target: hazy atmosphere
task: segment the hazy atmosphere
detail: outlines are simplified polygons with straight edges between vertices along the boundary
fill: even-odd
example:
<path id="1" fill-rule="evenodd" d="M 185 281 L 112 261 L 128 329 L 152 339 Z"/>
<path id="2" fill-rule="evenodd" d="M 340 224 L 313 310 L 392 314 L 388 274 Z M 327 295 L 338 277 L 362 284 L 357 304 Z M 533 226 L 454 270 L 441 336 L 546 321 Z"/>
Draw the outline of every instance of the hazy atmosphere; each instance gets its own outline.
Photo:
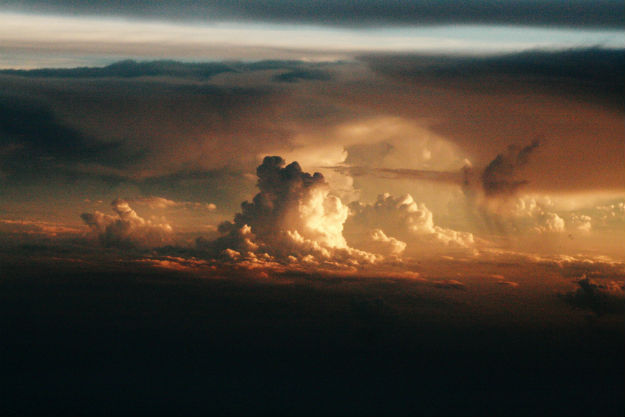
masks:
<path id="1" fill-rule="evenodd" d="M 0 1 L 0 277 L 2 414 L 203 415 L 623 415 L 625 318 L 625 10 L 620 0 L 444 1 L 173 1 L 154 2 Z"/>

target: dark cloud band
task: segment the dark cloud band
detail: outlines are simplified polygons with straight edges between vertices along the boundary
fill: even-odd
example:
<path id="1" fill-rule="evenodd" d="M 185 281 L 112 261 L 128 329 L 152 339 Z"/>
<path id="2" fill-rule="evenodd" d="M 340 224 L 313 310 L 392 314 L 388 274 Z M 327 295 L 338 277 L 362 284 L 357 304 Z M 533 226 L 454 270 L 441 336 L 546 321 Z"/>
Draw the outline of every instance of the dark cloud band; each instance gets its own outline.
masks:
<path id="1" fill-rule="evenodd" d="M 16 10 L 40 13 L 105 15 L 140 18 L 164 18 L 174 20 L 206 20 L 215 21 L 238 20 L 287 23 L 327 24 L 341 26 L 363 26 L 461 24 L 502 24 L 548 26 L 623 28 L 625 20 L 625 10 L 621 1 L 609 0 L 573 0 L 569 1 L 549 0 L 521 0 L 515 1 L 471 0 L 460 2 L 448 0 L 434 1 L 418 0 L 363 0 L 356 2 L 337 0 L 260 0 L 241 2 L 222 0 L 203 1 L 197 0 L 173 0 L 156 2 L 144 0 L 123 3 L 105 0 L 87 2 L 39 0 L 22 1 L 11 0 L 3 2 L 6 7 Z"/>

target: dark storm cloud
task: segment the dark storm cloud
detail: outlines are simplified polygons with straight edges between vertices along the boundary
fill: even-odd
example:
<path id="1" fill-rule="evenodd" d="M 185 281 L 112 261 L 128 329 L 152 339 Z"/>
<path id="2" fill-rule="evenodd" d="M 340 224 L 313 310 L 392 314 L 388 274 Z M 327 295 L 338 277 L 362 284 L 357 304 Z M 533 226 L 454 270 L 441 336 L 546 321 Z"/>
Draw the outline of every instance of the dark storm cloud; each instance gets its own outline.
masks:
<path id="1" fill-rule="evenodd" d="M 429 121 L 431 129 L 459 146 L 476 167 L 488 165 L 497 153 L 513 144 L 525 144 L 534 137 L 545 137 L 540 149 L 532 159 L 531 169 L 526 169 L 521 180 L 528 180 L 527 189 L 550 191 L 602 189 L 607 190 L 622 190 L 625 165 L 623 158 L 623 112 L 625 108 L 625 49 L 584 48 L 568 50 L 537 50 L 520 53 L 478 57 L 433 55 L 374 55 L 361 58 L 369 67 L 389 83 L 381 95 L 356 94 L 344 89 L 339 92 L 351 103 L 359 103 L 366 109 Z M 562 150 L 566 150 L 566 157 L 562 158 Z"/>
<path id="2" fill-rule="evenodd" d="M 5 175 L 24 174 L 28 175 L 47 174 L 49 170 L 66 171 L 68 163 L 102 163 L 112 166 L 122 166 L 135 160 L 141 155 L 128 153 L 119 143 L 106 143 L 98 141 L 66 123 L 57 116 L 49 104 L 41 100 L 22 97 L 0 95 L 0 156 L 0 168 Z"/>
<path id="3" fill-rule="evenodd" d="M 406 56 L 370 56 L 362 59 L 374 72 L 362 72 L 363 63 L 313 63 L 298 61 L 265 61 L 253 63 L 182 63 L 170 61 L 135 62 L 126 61 L 100 68 L 53 69 L 6 72 L 0 75 L 3 116 L 0 158 L 2 175 L 44 177 L 50 173 L 77 173 L 114 183 L 133 181 L 155 195 L 161 185 L 169 187 L 178 199 L 194 200 L 193 194 L 181 194 L 189 185 L 210 182 L 227 195 L 227 185 L 216 178 L 229 171 L 239 177 L 257 163 L 257 156 L 288 149 L 297 135 L 350 122 L 363 121 L 383 114 L 418 121 L 434 121 L 427 127 L 457 145 L 476 167 L 485 167 L 509 144 L 526 144 L 529 137 L 545 136 L 546 140 L 519 181 L 529 181 L 528 189 L 622 189 L 622 118 L 625 64 L 625 51 L 593 48 L 567 51 L 541 51 L 484 57 Z M 376 167 L 373 159 L 382 157 L 390 151 L 388 143 L 365 139 L 367 143 L 346 144 L 350 176 L 363 175 L 359 167 Z M 374 175 L 387 178 L 410 178 L 449 182 L 462 181 L 462 173 L 431 170 L 412 170 L 407 166 L 380 170 Z M 251 184 L 231 188 L 249 191 Z M 562 158 L 560 149 L 566 149 L 570 157 Z"/>
<path id="4" fill-rule="evenodd" d="M 273 60 L 248 63 L 242 62 L 219 62 L 187 63 L 171 60 L 162 60 L 138 62 L 134 60 L 124 60 L 102 67 L 50 68 L 23 70 L 6 69 L 0 70 L 1 74 L 32 78 L 65 78 L 70 79 L 93 78 L 122 78 L 155 77 L 179 79 L 189 79 L 206 80 L 223 73 L 235 73 L 272 70 L 283 71 L 279 74 L 275 75 L 273 79 L 280 82 L 294 82 L 300 80 L 316 80 L 327 81 L 331 79 L 331 75 L 325 70 L 316 68 L 332 65 L 323 63 L 319 64 L 310 64 L 297 61 L 277 61 Z"/>
<path id="5" fill-rule="evenodd" d="M 304 63 L 292 61 L 265 61 L 253 63 L 183 63 L 172 61 L 157 61 L 145 62 L 123 61 L 104 67 L 57 69 L 44 69 L 25 71 L 1 71 L 0 79 L 0 171 L 5 176 L 30 178 L 50 174 L 91 176 L 110 182 L 137 179 L 136 172 L 145 168 L 146 161 L 165 158 L 165 153 L 170 154 L 163 163 L 151 163 L 149 175 L 140 174 L 141 183 L 157 177 L 179 181 L 190 180 L 238 162 L 222 156 L 240 145 L 250 150 L 273 142 L 268 132 L 262 133 L 265 118 L 278 110 L 277 104 L 285 98 L 274 89 L 271 75 L 262 76 L 249 87 L 242 87 L 236 82 L 224 86 L 205 83 L 207 79 L 217 74 L 227 72 L 254 79 L 256 72 L 268 71 L 272 74 L 306 69 Z M 160 169 L 163 165 L 175 165 L 180 160 L 179 166 Z M 197 164 L 185 164 L 190 156 Z M 315 70 L 319 64 L 312 64 L 311 69 Z M 201 159 L 198 154 L 203 151 L 205 155 Z"/>
<path id="6" fill-rule="evenodd" d="M 492 90 L 502 87 L 510 91 L 521 91 L 529 84 L 546 92 L 568 95 L 581 95 L 585 99 L 605 101 L 620 108 L 624 108 L 625 81 L 622 76 L 625 71 L 625 50 L 594 47 L 554 51 L 542 50 L 533 50 L 517 53 L 489 56 L 401 55 L 375 55 L 361 57 L 375 71 L 393 77 L 407 80 L 434 83 L 462 83 L 462 87 L 481 92 Z"/>
<path id="7" fill-rule="evenodd" d="M 408 54 L 401 55 L 369 56 L 362 56 L 364 60 L 368 62 L 376 69 L 383 71 L 387 70 L 397 75 L 454 78 L 458 76 L 494 75 L 499 74 L 505 75 L 542 76 L 552 78 L 568 78 L 580 81 L 601 81 L 613 84 L 623 82 L 618 75 L 625 65 L 625 54 L 622 49 L 592 47 L 560 50 L 543 50 L 537 49 L 514 53 L 485 56 L 475 56 Z"/>
<path id="8" fill-rule="evenodd" d="M 600 282 L 584 277 L 577 282 L 578 288 L 574 291 L 563 295 L 562 298 L 572 306 L 581 309 L 589 309 L 598 315 L 602 315 L 610 313 L 616 313 L 620 314 L 625 313 L 625 282 L 618 282 L 614 281 L 604 282 Z"/>
<path id="9" fill-rule="evenodd" d="M 517 175 L 519 169 L 528 163 L 530 156 L 539 146 L 540 142 L 537 140 L 530 144 L 520 149 L 515 146 L 510 146 L 506 153 L 501 153 L 492 161 L 487 166 L 482 174 L 482 186 L 486 196 L 491 197 L 502 195 L 509 195 L 513 194 L 528 181 L 524 180 L 518 180 Z"/>
<path id="10" fill-rule="evenodd" d="M 30 101 L 24 99 L 12 97 L 0 97 L 0 130 L 5 147 L 10 143 L 31 146 L 51 156 L 58 157 L 69 157 L 79 155 L 89 158 L 90 154 L 88 140 L 78 131 L 62 124 L 55 116 L 50 108 L 43 103 L 32 100 Z M 94 152 L 99 150 L 93 148 Z"/>
<path id="11" fill-rule="evenodd" d="M 63 205 L 70 188 L 76 195 L 94 192 L 100 195 L 85 196 L 98 200 L 119 197 L 132 198 L 137 195 L 164 195 L 174 200 L 216 202 L 223 212 L 235 212 L 242 201 L 254 193 L 254 179 L 248 175 L 251 167 L 257 166 L 257 155 L 273 151 L 293 137 L 293 130 L 332 113 L 333 121 L 340 118 L 334 110 L 308 99 L 305 107 L 292 98 L 301 89 L 312 88 L 317 81 L 291 83 L 275 82 L 273 76 L 294 71 L 323 71 L 342 65 L 273 60 L 247 63 L 233 62 L 193 64 L 168 61 L 142 62 L 126 61 L 100 68 L 49 69 L 0 73 L 0 186 L 17 198 L 44 201 L 46 205 L 57 197 Z M 300 107 L 306 111 L 305 117 L 299 114 Z M 220 78 L 213 77 L 219 71 Z"/>
<path id="12" fill-rule="evenodd" d="M 106 77 L 127 78 L 157 76 L 177 77 L 209 78 L 219 73 L 235 71 L 235 66 L 222 63 L 184 63 L 168 60 L 141 62 L 130 60 L 125 60 L 102 67 L 85 67 L 56 69 L 50 68 L 27 70 L 0 70 L 0 74 L 13 75 L 35 78 L 40 77 L 73 78 L 97 78 Z"/>
<path id="13" fill-rule="evenodd" d="M 551 26 L 622 28 L 625 17 L 625 12 L 621 1 L 611 0 L 573 0 L 569 1 L 551 0 L 520 0 L 516 1 L 468 0 L 461 3 L 450 0 L 433 1 L 419 0 L 363 0 L 356 2 L 337 0 L 259 0 L 240 2 L 225 0 L 202 1 L 198 0 L 175 0 L 156 2 L 144 0 L 123 3 L 106 0 L 88 2 L 40 0 L 19 1 L 10 0 L 3 2 L 8 9 L 40 13 L 103 15 L 143 18 L 162 18 L 176 20 L 206 20 L 213 21 L 236 20 L 274 22 L 326 24 L 344 26 L 365 26 L 435 24 L 509 24 Z"/>
<path id="14" fill-rule="evenodd" d="M 325 71 L 312 69 L 308 70 L 302 69 L 299 69 L 290 71 L 274 76 L 274 81 L 287 82 L 296 82 L 300 80 L 312 80 L 327 81 L 331 78 L 329 73 Z"/>

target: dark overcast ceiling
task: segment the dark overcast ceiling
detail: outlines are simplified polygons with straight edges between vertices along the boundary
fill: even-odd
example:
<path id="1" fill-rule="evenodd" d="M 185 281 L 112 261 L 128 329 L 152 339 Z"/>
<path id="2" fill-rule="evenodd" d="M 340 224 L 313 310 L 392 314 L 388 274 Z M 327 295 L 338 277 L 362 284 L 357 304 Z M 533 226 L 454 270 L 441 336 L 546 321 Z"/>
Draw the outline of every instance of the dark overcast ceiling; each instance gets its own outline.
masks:
<path id="1" fill-rule="evenodd" d="M 462 1 L 442 0 L 438 1 L 416 0 L 361 0 L 356 2 L 340 0 L 254 0 L 241 2 L 226 0 L 168 0 L 164 1 L 140 0 L 125 2 L 106 0 L 79 1 L 71 0 L 3 0 L 2 4 L 5 10 L 72 15 L 106 15 L 128 17 L 182 20 L 235 20 L 273 22 L 324 24 L 343 26 L 374 26 L 428 24 L 506 24 L 571 27 L 620 28 L 625 27 L 625 9 L 621 0 L 468 0 Z"/>

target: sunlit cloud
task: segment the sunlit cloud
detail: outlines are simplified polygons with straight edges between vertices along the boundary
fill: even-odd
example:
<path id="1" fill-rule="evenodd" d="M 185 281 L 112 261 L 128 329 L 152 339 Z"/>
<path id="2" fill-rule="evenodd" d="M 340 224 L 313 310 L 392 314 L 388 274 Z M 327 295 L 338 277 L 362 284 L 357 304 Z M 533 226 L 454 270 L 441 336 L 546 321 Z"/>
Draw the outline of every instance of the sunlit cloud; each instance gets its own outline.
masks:
<path id="1" fill-rule="evenodd" d="M 109 215 L 98 211 L 94 213 L 83 213 L 81 217 L 87 226 L 92 230 L 103 245 L 108 246 L 123 248 L 162 246 L 172 242 L 172 237 L 173 229 L 168 223 L 155 223 L 140 216 L 132 209 L 126 201 L 119 199 L 115 199 L 111 204 L 113 210 L 116 214 L 116 216 Z"/>

